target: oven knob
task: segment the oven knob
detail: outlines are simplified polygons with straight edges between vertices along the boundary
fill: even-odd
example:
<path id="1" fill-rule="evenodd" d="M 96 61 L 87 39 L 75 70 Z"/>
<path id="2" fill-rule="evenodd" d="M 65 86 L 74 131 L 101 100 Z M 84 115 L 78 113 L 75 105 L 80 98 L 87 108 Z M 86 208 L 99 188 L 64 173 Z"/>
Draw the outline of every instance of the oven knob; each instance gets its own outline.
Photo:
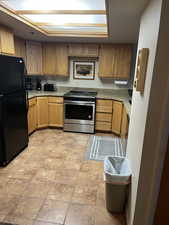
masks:
<path id="1" fill-rule="evenodd" d="M 91 115 L 89 115 L 88 118 L 91 119 Z"/>

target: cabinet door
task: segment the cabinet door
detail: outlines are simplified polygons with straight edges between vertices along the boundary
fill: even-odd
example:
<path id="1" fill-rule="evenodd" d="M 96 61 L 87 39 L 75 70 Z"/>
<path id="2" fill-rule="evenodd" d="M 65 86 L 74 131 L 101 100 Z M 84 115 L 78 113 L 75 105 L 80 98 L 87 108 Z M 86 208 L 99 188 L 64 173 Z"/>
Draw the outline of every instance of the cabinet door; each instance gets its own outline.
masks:
<path id="1" fill-rule="evenodd" d="M 37 118 L 36 103 L 36 98 L 29 100 L 29 104 L 28 117 L 28 133 L 30 134 L 34 131 L 36 130 L 37 126 Z"/>
<path id="2" fill-rule="evenodd" d="M 28 74 L 33 75 L 41 75 L 42 73 L 42 48 L 41 43 L 32 41 L 26 41 L 26 58 L 27 70 Z"/>
<path id="3" fill-rule="evenodd" d="M 47 127 L 48 125 L 48 97 L 38 97 L 37 100 L 37 127 L 40 128 Z"/>
<path id="4" fill-rule="evenodd" d="M 128 122 L 128 118 L 127 113 L 125 107 L 123 107 L 122 123 L 121 126 L 121 136 L 122 138 L 126 138 L 128 134 L 128 124 L 129 126 Z"/>
<path id="5" fill-rule="evenodd" d="M 105 78 L 112 78 L 113 76 L 113 68 L 112 70 L 113 56 L 112 45 L 104 44 L 100 46 L 99 59 L 99 77 L 103 78 L 107 77 Z"/>
<path id="6" fill-rule="evenodd" d="M 121 102 L 115 101 L 113 103 L 113 109 L 112 124 L 112 132 L 117 133 L 115 134 L 120 134 L 121 130 L 121 124 L 122 116 L 123 104 Z"/>
<path id="7" fill-rule="evenodd" d="M 74 56 L 89 57 L 98 57 L 99 53 L 99 46 L 96 44 L 86 44 L 82 43 L 80 44 L 70 44 L 69 47 L 69 56 Z"/>
<path id="8" fill-rule="evenodd" d="M 14 37 L 15 52 L 15 56 L 20 57 L 22 57 L 24 60 L 26 64 L 26 44 L 25 40 L 17 37 Z"/>
<path id="9" fill-rule="evenodd" d="M 131 60 L 132 54 L 132 49 L 130 45 L 113 45 L 113 49 L 112 50 L 113 54 L 112 71 L 112 75 L 114 78 L 123 79 L 129 79 L 130 77 Z"/>
<path id="10" fill-rule="evenodd" d="M 12 32 L 9 28 L 2 26 L 0 26 L 0 52 L 4 54 L 14 55 L 15 54 L 14 41 L 14 37 Z"/>
<path id="11" fill-rule="evenodd" d="M 64 76 L 68 76 L 68 48 L 67 44 L 56 44 L 56 75 Z"/>
<path id="12" fill-rule="evenodd" d="M 43 46 L 43 73 L 46 75 L 53 75 L 68 76 L 68 49 L 66 44 L 47 43 L 44 43 Z"/>
<path id="13" fill-rule="evenodd" d="M 54 127 L 63 127 L 63 104 L 51 103 L 48 104 L 49 110 L 49 126 Z"/>
<path id="14" fill-rule="evenodd" d="M 44 43 L 43 46 L 43 74 L 48 75 L 56 75 L 56 44 L 54 43 Z"/>
<path id="15" fill-rule="evenodd" d="M 96 102 L 96 112 L 111 113 L 112 113 L 113 107 L 113 101 L 111 100 L 106 100 L 98 99 Z"/>
<path id="16" fill-rule="evenodd" d="M 124 45 L 119 45 L 113 44 L 115 45 L 111 45 L 103 44 L 105 45 L 101 45 L 100 51 L 99 62 L 99 76 L 102 78 L 111 78 L 124 79 L 126 80 L 130 78 L 131 59 L 132 55 L 132 49 L 130 45 L 122 44 Z"/>

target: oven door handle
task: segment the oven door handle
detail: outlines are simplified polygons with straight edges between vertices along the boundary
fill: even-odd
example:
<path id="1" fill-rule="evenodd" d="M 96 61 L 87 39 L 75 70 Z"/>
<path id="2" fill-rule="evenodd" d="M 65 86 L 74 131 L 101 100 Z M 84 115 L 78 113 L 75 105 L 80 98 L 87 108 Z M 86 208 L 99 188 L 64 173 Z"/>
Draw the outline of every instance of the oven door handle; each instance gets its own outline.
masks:
<path id="1" fill-rule="evenodd" d="M 93 106 L 96 104 L 92 102 L 91 103 L 89 102 L 85 102 L 81 101 L 77 102 L 71 101 L 66 101 L 65 100 L 64 105 L 80 105 L 89 106 Z"/>

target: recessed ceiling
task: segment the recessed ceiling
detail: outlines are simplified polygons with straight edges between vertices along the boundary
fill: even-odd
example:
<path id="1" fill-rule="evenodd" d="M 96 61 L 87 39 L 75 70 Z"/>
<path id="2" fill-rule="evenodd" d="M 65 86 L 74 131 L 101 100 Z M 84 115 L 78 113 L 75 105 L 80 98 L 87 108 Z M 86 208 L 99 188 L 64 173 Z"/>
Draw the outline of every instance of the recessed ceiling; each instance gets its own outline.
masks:
<path id="1" fill-rule="evenodd" d="M 140 21 L 141 15 L 147 4 L 148 4 L 149 0 L 136 0 L 138 1 L 130 0 L 106 0 L 106 14 L 108 15 L 107 19 L 108 31 L 108 37 L 100 37 L 92 35 L 88 36 L 82 35 L 77 37 L 70 34 L 66 36 L 62 34 L 57 34 L 57 36 L 53 35 L 46 35 L 46 32 L 42 32 L 42 30 L 29 22 L 25 24 L 25 20 L 20 16 L 18 21 L 18 16 L 11 11 L 8 10 L 2 6 L 2 0 L 0 0 L 0 23 L 5 25 L 12 29 L 15 35 L 20 37 L 26 39 L 45 42 L 45 41 L 50 42 L 79 42 L 102 43 L 137 43 L 139 32 Z M 101 10 L 97 0 L 88 0 L 91 1 L 93 5 L 97 5 L 97 10 Z M 53 0 L 56 2 L 61 2 L 64 0 Z M 10 0 L 15 4 L 16 0 Z M 50 25 L 51 29 L 56 25 Z M 34 0 L 35 4 L 39 0 Z M 90 24 L 89 26 L 85 29 L 90 29 Z M 69 26 L 72 25 L 69 20 Z M 62 23 L 62 21 L 58 21 L 56 22 Z M 49 0 L 45 1 L 49 3 Z M 67 0 L 68 3 L 71 0 Z"/>
<path id="2" fill-rule="evenodd" d="M 39 0 L 0 0 L 1 5 L 15 14 L 19 19 L 21 18 L 31 25 L 33 25 L 38 28 L 38 30 L 47 35 L 58 36 L 56 35 L 70 36 L 68 35 L 75 36 L 92 36 L 105 37 L 108 35 L 107 22 L 106 7 L 105 0 L 49 0 L 45 1 Z"/>

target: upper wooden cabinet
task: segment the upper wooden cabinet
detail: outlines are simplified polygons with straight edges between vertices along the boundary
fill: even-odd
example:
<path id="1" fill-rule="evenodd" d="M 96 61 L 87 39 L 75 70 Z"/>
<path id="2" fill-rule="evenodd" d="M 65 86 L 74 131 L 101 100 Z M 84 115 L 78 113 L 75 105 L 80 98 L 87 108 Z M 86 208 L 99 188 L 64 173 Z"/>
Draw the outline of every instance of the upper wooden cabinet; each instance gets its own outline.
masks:
<path id="1" fill-rule="evenodd" d="M 68 48 L 67 44 L 58 43 L 60 44 L 54 43 L 44 43 L 43 46 L 43 74 L 49 75 L 53 75 L 68 76 Z"/>
<path id="2" fill-rule="evenodd" d="M 23 58 L 26 64 L 26 44 L 25 40 L 18 37 L 14 37 L 15 52 L 15 56 Z"/>
<path id="3" fill-rule="evenodd" d="M 73 56 L 88 57 L 98 57 L 99 55 L 99 46 L 96 44 L 86 44 L 80 43 L 82 44 L 69 44 L 69 56 Z"/>
<path id="4" fill-rule="evenodd" d="M 27 69 L 27 73 L 31 75 L 39 75 L 43 74 L 42 71 L 42 48 L 41 43 L 32 41 L 26 41 L 26 61 Z"/>
<path id="5" fill-rule="evenodd" d="M 14 41 L 14 37 L 12 31 L 8 28 L 0 25 L 0 53 L 4 54 L 13 55 L 15 54 Z"/>
<path id="6" fill-rule="evenodd" d="M 131 45 L 123 44 L 103 44 L 100 46 L 99 63 L 99 76 L 102 78 L 110 78 L 125 79 L 125 80 L 130 78 L 131 56 L 132 58 L 132 49 Z"/>

